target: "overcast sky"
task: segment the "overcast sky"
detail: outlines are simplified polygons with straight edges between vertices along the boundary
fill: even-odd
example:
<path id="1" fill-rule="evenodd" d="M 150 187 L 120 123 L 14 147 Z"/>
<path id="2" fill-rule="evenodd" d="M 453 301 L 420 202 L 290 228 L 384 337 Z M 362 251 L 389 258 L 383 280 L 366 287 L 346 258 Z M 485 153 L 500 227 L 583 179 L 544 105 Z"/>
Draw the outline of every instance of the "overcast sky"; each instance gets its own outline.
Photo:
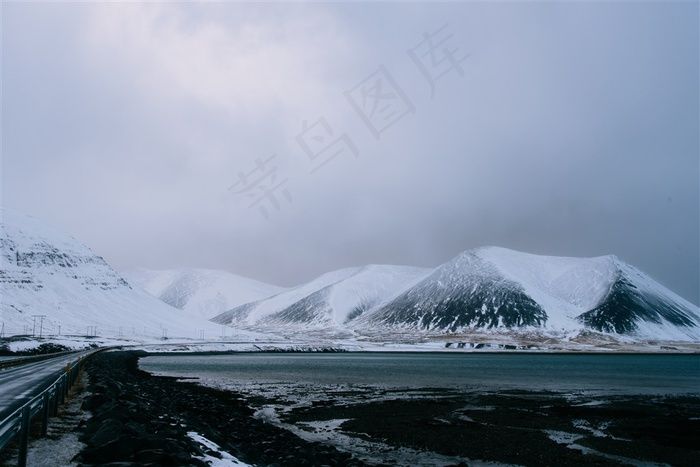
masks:
<path id="1" fill-rule="evenodd" d="M 699 232 L 698 3 L 534 3 L 522 4 L 192 4 L 2 4 L 2 204 L 61 226 L 119 268 L 216 267 L 281 285 L 297 284 L 328 270 L 369 263 L 435 266 L 465 249 L 494 244 L 540 254 L 590 256 L 615 253 L 690 300 L 699 303 Z"/>

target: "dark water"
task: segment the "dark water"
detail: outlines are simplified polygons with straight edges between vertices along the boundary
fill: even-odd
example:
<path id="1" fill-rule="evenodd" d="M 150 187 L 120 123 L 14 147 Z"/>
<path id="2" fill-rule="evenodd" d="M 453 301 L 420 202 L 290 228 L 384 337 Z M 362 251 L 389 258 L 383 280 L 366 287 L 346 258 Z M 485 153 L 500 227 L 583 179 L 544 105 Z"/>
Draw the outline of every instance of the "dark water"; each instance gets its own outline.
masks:
<path id="1" fill-rule="evenodd" d="M 263 383 L 285 383 L 366 385 L 402 388 L 447 388 L 514 389 L 568 391 L 598 391 L 619 394 L 700 394 L 700 356 L 686 355 L 482 354 L 398 353 L 283 354 L 245 353 L 222 355 L 195 355 L 151 356 L 140 359 L 140 367 L 147 371 L 175 376 L 224 379 L 236 384 Z"/>

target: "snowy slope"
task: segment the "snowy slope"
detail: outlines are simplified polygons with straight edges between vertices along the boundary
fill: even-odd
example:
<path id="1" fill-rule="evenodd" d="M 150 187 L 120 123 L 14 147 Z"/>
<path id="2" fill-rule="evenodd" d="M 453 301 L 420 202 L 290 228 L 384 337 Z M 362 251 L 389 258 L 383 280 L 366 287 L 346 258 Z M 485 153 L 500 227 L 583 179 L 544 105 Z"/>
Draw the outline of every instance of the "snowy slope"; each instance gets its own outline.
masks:
<path id="1" fill-rule="evenodd" d="M 700 319 L 698 307 L 686 301 L 636 269 L 613 256 L 581 258 L 539 256 L 496 247 L 488 247 L 467 251 L 435 269 L 433 273 L 383 306 L 357 320 L 358 328 L 418 330 L 457 332 L 473 329 L 503 329 L 552 331 L 556 333 L 589 330 L 648 339 L 700 340 Z"/>
<path id="2" fill-rule="evenodd" d="M 205 319 L 209 319 L 225 311 L 245 303 L 262 299 L 283 292 L 283 288 L 235 275 L 226 271 L 203 269 L 154 270 L 138 269 L 125 274 L 131 283 L 138 285 L 171 306 L 178 308 Z"/>
<path id="3" fill-rule="evenodd" d="M 202 330 L 209 336 L 220 334 L 219 326 L 200 317 L 233 307 L 211 319 L 216 323 L 267 331 L 354 331 L 386 337 L 389 342 L 398 330 L 402 333 L 495 332 L 534 332 L 557 337 L 592 331 L 638 340 L 671 340 L 700 341 L 700 314 L 698 307 L 681 298 L 640 271 L 613 256 L 578 258 L 539 256 L 493 247 L 469 250 L 433 270 L 400 266 L 374 265 L 336 270 L 295 288 L 281 289 L 219 271 L 193 270 L 138 272 L 134 276 L 154 293 L 184 310 L 173 307 L 126 281 L 101 258 L 77 240 L 33 218 L 0 209 L 0 318 L 6 335 L 31 332 L 34 315 L 45 315 L 43 333 L 84 334 L 89 326 L 96 326 L 99 336 L 146 337 L 199 337 Z"/>
<path id="4" fill-rule="evenodd" d="M 242 326 L 256 324 L 261 320 L 275 313 L 282 311 L 317 291 L 327 286 L 340 281 L 354 274 L 360 268 L 347 268 L 324 274 L 313 280 L 300 286 L 292 288 L 286 291 L 268 298 L 249 303 L 239 306 L 220 314 L 212 319 L 212 321 L 221 324 L 226 324 Z"/>
<path id="5" fill-rule="evenodd" d="M 697 307 L 663 286 L 639 270 L 614 258 L 616 269 L 614 279 L 605 298 L 592 309 L 578 316 L 577 320 L 590 328 L 603 332 L 619 334 L 626 334 L 653 339 L 686 340 L 700 341 L 700 312 Z"/>
<path id="6" fill-rule="evenodd" d="M 215 336 L 217 331 L 212 323 L 190 317 L 184 312 L 169 306 L 139 288 L 132 286 L 111 268 L 106 262 L 77 240 L 31 217 L 0 209 L 0 319 L 5 324 L 5 335 L 24 333 L 26 328 L 31 332 L 33 324 L 32 315 L 45 315 L 42 333 L 57 334 L 60 330 L 61 334 L 77 333 L 86 334 L 88 326 L 97 326 L 96 333 L 102 336 L 196 337 L 202 329 Z"/>
<path id="7" fill-rule="evenodd" d="M 428 274 L 431 270 L 405 266 L 369 265 L 364 267 L 344 269 L 326 274 L 297 288 L 262 301 L 241 306 L 219 316 L 213 321 L 227 324 L 252 325 L 259 328 L 274 329 L 295 328 L 338 329 L 351 322 L 363 313 L 372 310 Z"/>
<path id="8" fill-rule="evenodd" d="M 477 256 L 494 267 L 502 277 L 519 285 L 525 294 L 536 302 L 548 314 L 547 326 L 553 328 L 571 328 L 577 320 L 578 315 L 593 308 L 604 299 L 615 278 L 617 259 L 613 256 L 606 256 L 591 258 L 558 257 L 535 255 L 497 247 L 487 247 L 476 250 Z"/>

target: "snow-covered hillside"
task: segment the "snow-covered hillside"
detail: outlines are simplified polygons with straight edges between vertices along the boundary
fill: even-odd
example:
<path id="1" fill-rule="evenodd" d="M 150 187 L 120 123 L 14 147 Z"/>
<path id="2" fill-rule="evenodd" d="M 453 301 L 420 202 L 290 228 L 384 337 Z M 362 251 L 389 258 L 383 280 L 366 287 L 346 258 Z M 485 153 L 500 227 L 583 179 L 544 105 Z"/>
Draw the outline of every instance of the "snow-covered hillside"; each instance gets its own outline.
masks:
<path id="1" fill-rule="evenodd" d="M 308 283 L 265 299 L 240 305 L 213 318 L 213 322 L 250 329 L 294 333 L 316 330 L 338 331 L 350 330 L 391 340 L 391 335 L 412 333 L 517 332 L 546 334 L 554 337 L 571 336 L 591 331 L 635 339 L 700 340 L 700 318 L 697 307 L 673 293 L 633 267 L 612 256 L 581 258 L 541 256 L 494 247 L 466 251 L 433 270 L 400 266 L 371 266 L 343 269 L 325 274 Z"/>
<path id="2" fill-rule="evenodd" d="M 221 334 L 220 324 L 257 331 L 310 336 L 309 331 L 347 337 L 350 331 L 362 338 L 368 336 L 390 342 L 398 337 L 456 333 L 516 333 L 566 339 L 592 332 L 632 340 L 677 340 L 700 342 L 700 310 L 695 306 L 616 257 L 576 258 L 539 256 L 495 247 L 468 250 L 435 269 L 376 265 L 343 269 L 327 273 L 299 287 L 282 289 L 220 271 L 196 270 L 160 271 L 138 271 L 131 275 L 163 301 L 125 280 L 102 259 L 77 240 L 33 218 L 0 209 L 0 319 L 6 335 L 31 333 L 37 315 L 45 315 L 42 334 L 94 334 L 118 337 L 202 337 L 202 330 L 207 338 Z"/>
<path id="3" fill-rule="evenodd" d="M 222 270 L 198 269 L 153 270 L 138 269 L 124 273 L 132 284 L 138 285 L 151 294 L 172 306 L 183 310 L 205 319 L 209 319 L 225 311 L 245 303 L 262 299 L 280 293 L 286 289 L 243 277 Z"/>
<path id="4" fill-rule="evenodd" d="M 263 300 L 239 306 L 216 317 L 213 321 L 224 324 L 251 326 L 261 329 L 277 330 L 293 328 L 310 329 L 341 329 L 362 314 L 375 308 L 427 275 L 431 270 L 405 266 L 369 265 L 364 267 L 343 269 L 325 274 L 301 286 Z"/>
<path id="5" fill-rule="evenodd" d="M 210 336 L 220 333 L 214 324 L 191 316 L 158 300 L 139 288 L 131 285 L 111 268 L 103 259 L 77 240 L 32 217 L 19 214 L 6 209 L 0 209 L 0 320 L 4 325 L 4 335 L 31 333 L 34 326 L 34 315 L 44 315 L 42 334 L 97 334 L 101 336 L 146 337 L 198 337 L 202 329 Z M 40 318 L 36 318 L 35 333 L 39 333 Z"/>
<path id="6" fill-rule="evenodd" d="M 590 330 L 645 339 L 700 340 L 700 315 L 696 306 L 688 302 L 633 267 L 612 256 L 581 258 L 539 256 L 496 247 L 489 247 L 467 251 L 437 268 L 426 278 L 405 291 L 390 302 L 357 319 L 356 326 L 361 329 L 390 329 L 454 332 L 495 329 L 536 330 L 547 332 L 562 333 Z"/>

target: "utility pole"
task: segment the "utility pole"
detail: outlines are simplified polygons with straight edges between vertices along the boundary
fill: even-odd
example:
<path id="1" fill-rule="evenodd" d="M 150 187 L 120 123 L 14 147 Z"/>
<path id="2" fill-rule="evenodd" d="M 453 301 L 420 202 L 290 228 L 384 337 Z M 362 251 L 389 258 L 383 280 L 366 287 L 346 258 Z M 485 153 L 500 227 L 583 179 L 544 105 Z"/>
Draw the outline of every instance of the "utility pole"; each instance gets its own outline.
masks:
<path id="1" fill-rule="evenodd" d="M 46 317 L 46 315 L 38 315 L 36 316 L 40 318 L 40 327 L 39 338 L 42 338 L 43 330 L 43 322 Z"/>
<path id="2" fill-rule="evenodd" d="M 36 322 L 37 318 L 40 318 L 40 331 L 39 335 L 40 339 L 42 336 L 43 326 L 43 321 L 45 317 L 46 319 L 46 315 L 32 315 L 33 320 L 32 335 L 33 337 L 36 336 Z"/>

